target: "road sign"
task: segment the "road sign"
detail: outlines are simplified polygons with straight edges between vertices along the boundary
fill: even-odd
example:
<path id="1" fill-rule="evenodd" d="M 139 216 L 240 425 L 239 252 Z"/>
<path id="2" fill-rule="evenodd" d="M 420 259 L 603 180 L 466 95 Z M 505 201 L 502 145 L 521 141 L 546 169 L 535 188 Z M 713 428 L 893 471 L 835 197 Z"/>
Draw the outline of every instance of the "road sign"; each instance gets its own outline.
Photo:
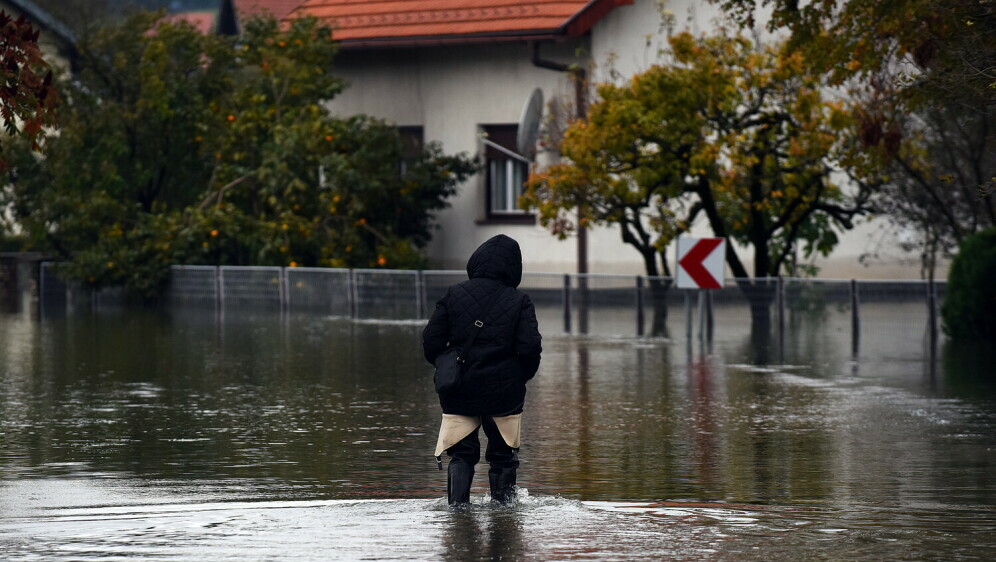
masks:
<path id="1" fill-rule="evenodd" d="M 719 289 L 723 287 L 724 275 L 725 240 L 721 238 L 695 238 L 679 237 L 677 247 L 677 288 Z"/>

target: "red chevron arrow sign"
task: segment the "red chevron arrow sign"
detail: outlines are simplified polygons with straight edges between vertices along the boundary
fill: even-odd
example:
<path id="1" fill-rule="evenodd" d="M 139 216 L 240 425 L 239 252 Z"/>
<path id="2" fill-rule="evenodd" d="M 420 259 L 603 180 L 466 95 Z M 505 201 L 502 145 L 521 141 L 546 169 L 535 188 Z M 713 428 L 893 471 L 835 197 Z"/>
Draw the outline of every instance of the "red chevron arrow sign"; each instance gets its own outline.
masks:
<path id="1" fill-rule="evenodd" d="M 718 289 L 723 287 L 724 276 L 725 239 L 720 238 L 694 238 L 680 237 L 677 243 L 677 261 L 678 265 L 676 278 L 677 288 Z"/>

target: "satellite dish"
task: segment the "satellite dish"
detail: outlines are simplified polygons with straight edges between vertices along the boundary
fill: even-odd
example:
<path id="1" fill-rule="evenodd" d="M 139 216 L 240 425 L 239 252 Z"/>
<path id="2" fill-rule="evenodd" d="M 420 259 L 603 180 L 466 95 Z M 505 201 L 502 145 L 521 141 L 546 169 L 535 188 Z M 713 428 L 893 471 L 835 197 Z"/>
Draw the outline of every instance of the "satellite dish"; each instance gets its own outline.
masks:
<path id="1" fill-rule="evenodd" d="M 540 120 L 542 116 L 543 106 L 543 94 L 541 88 L 536 88 L 529 97 L 523 108 L 518 125 L 516 144 L 519 154 L 530 157 L 534 156 L 534 151 L 538 136 Z"/>

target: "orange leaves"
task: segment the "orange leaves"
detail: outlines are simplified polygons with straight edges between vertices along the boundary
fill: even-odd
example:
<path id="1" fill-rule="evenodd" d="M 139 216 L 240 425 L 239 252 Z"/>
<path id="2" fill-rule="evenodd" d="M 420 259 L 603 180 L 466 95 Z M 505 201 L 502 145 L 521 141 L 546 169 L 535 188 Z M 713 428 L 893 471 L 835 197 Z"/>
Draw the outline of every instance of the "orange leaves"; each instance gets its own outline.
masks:
<path id="1" fill-rule="evenodd" d="M 37 43 L 39 32 L 23 15 L 15 19 L 0 9 L 0 85 L 0 118 L 4 130 L 10 134 L 20 134 L 30 141 L 33 150 L 40 149 L 39 141 L 42 137 L 43 126 L 55 124 L 56 106 L 60 100 L 57 92 L 52 84 L 52 74 Z M 6 169 L 6 164 L 0 154 L 0 170 Z"/>

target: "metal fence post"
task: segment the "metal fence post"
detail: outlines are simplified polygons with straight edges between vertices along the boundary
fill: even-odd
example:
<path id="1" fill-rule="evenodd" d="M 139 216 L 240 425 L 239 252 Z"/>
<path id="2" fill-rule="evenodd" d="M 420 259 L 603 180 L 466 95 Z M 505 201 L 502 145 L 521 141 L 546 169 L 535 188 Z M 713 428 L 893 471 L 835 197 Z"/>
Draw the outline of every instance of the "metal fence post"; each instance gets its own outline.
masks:
<path id="1" fill-rule="evenodd" d="M 578 279 L 577 304 L 579 320 L 579 334 L 587 334 L 589 329 L 589 305 L 588 290 L 589 286 L 587 273 L 578 273 Z"/>
<path id="2" fill-rule="evenodd" d="M 644 310 L 643 281 L 642 276 L 636 275 L 636 308 L 637 336 L 644 336 L 644 323 L 645 325 Z"/>
<path id="3" fill-rule="evenodd" d="M 281 267 L 278 272 L 278 299 L 279 297 L 281 311 L 285 312 L 289 312 L 289 289 L 287 281 L 287 268 Z"/>
<path id="4" fill-rule="evenodd" d="M 713 342 L 714 326 L 713 303 L 713 291 L 709 290 L 706 294 L 706 338 L 709 343 Z"/>
<path id="5" fill-rule="evenodd" d="M 569 274 L 565 274 L 564 278 L 562 294 L 563 304 L 563 310 L 564 332 L 570 334 L 572 329 L 571 322 L 572 313 L 571 306 L 571 278 Z"/>
<path id="6" fill-rule="evenodd" d="M 852 279 L 850 285 L 850 289 L 852 329 L 852 354 L 855 358 L 859 355 L 860 339 L 860 302 L 859 287 L 857 281 Z"/>
<path id="7" fill-rule="evenodd" d="M 39 262 L 39 308 L 41 316 L 44 317 L 46 296 L 46 262 Z"/>
<path id="8" fill-rule="evenodd" d="M 355 319 L 358 317 L 357 294 L 356 287 L 356 275 L 354 269 L 349 269 L 347 280 L 347 298 L 350 316 L 350 318 Z"/>
<path id="9" fill-rule="evenodd" d="M 938 319 L 936 287 L 934 280 L 930 278 L 927 285 L 928 296 L 929 342 L 930 347 L 929 354 L 929 359 L 933 362 L 936 356 L 936 348 L 939 334 L 938 327 Z"/>
<path id="10" fill-rule="evenodd" d="M 224 294 L 223 281 L 223 271 L 221 266 L 215 266 L 215 292 L 216 310 L 220 310 L 223 309 Z"/>
<path id="11" fill-rule="evenodd" d="M 421 319 L 425 317 L 425 291 L 424 274 L 422 270 L 418 270 L 416 273 L 415 285 L 416 299 L 416 317 Z"/>
<path id="12" fill-rule="evenodd" d="M 701 289 L 697 291 L 697 305 L 698 327 L 698 337 L 700 345 L 703 347 L 705 335 L 705 294 L 709 290 Z"/>
<path id="13" fill-rule="evenodd" d="M 692 338 L 692 325 L 691 302 L 690 289 L 684 289 L 685 312 L 686 326 L 686 340 L 690 346 Z"/>
<path id="14" fill-rule="evenodd" d="M 784 277 L 778 275 L 776 285 L 777 317 L 777 332 L 779 352 L 784 362 L 785 338 L 785 315 L 786 306 Z"/>

